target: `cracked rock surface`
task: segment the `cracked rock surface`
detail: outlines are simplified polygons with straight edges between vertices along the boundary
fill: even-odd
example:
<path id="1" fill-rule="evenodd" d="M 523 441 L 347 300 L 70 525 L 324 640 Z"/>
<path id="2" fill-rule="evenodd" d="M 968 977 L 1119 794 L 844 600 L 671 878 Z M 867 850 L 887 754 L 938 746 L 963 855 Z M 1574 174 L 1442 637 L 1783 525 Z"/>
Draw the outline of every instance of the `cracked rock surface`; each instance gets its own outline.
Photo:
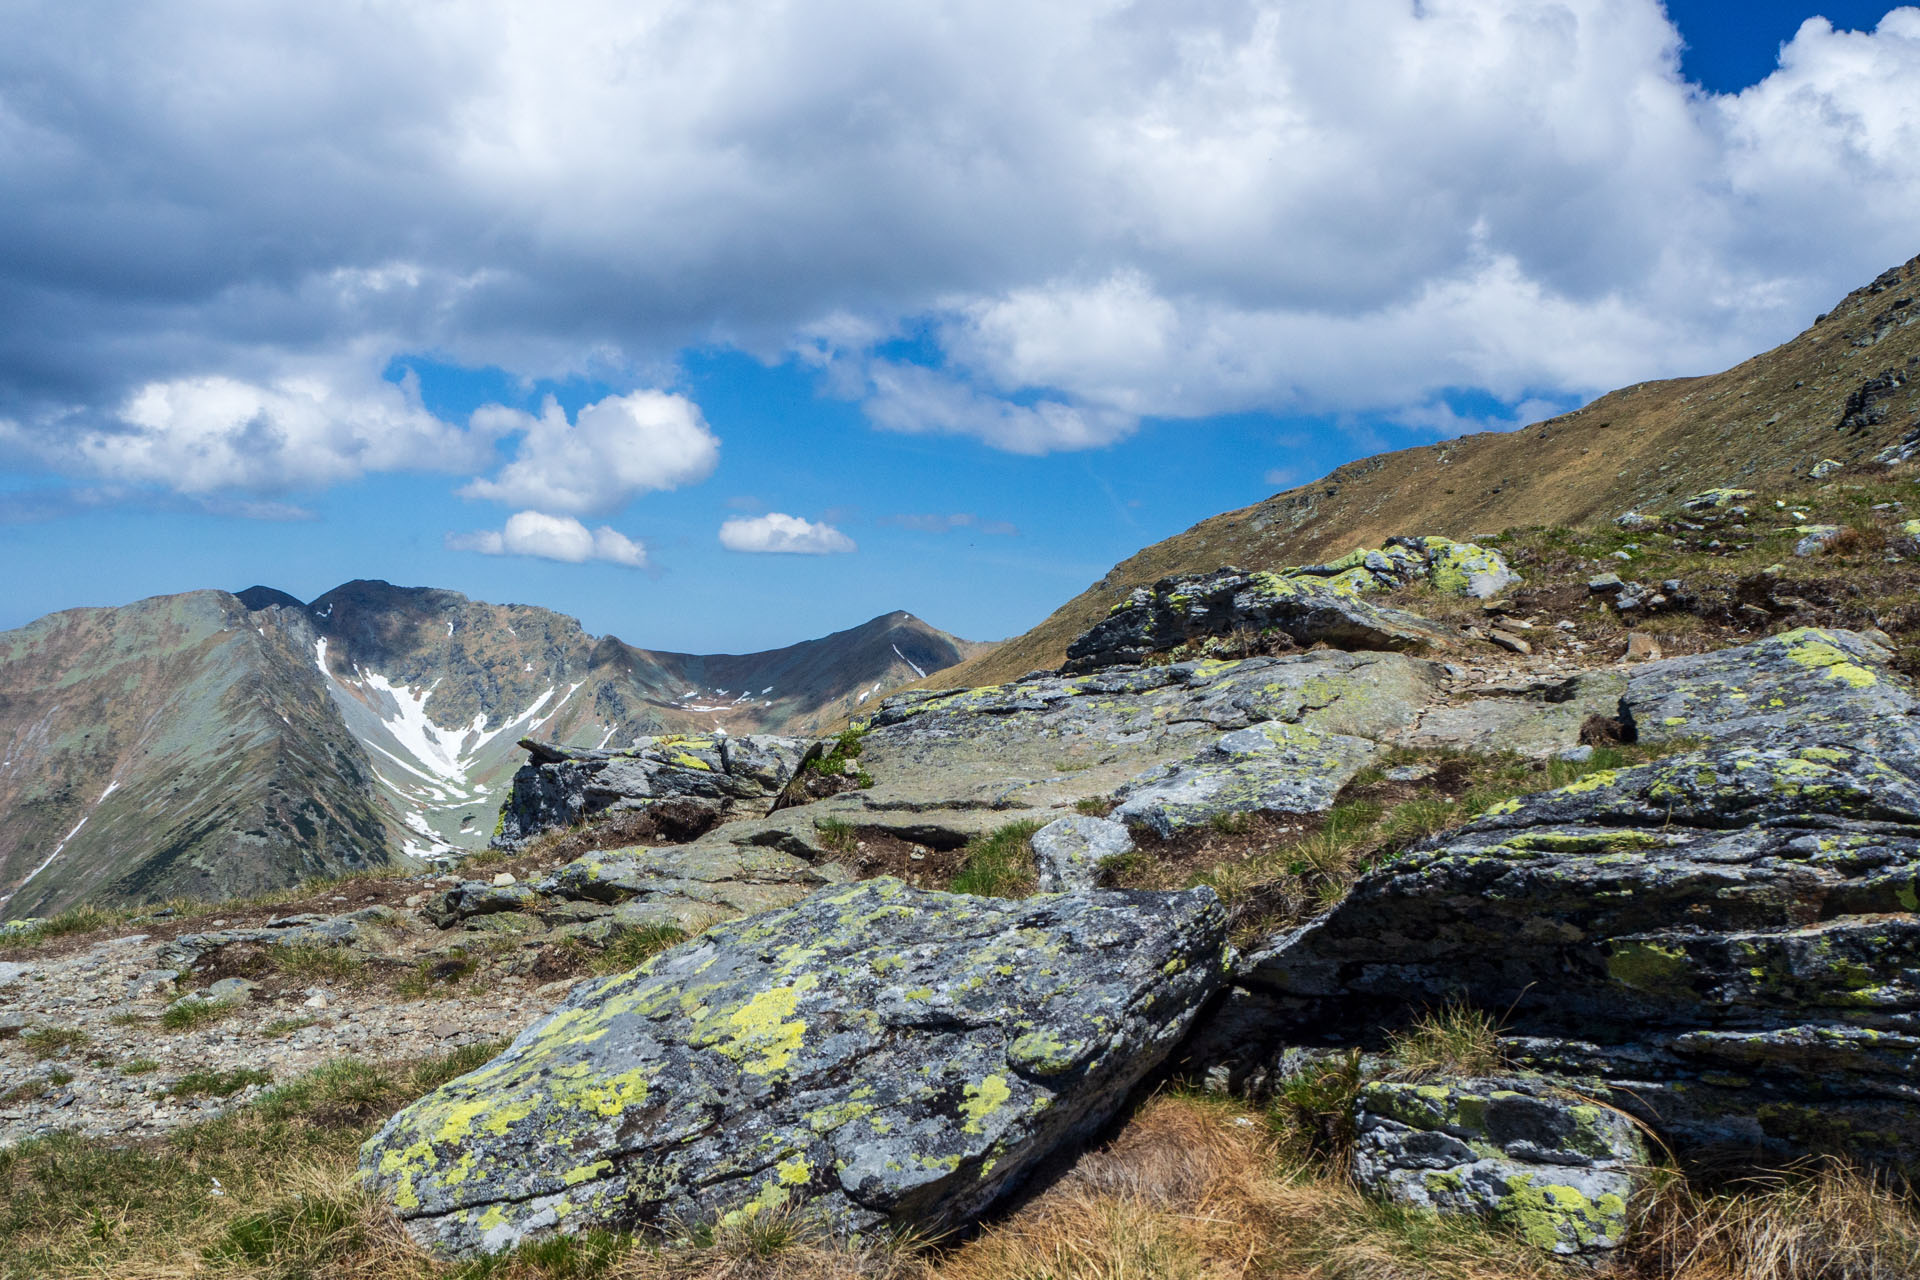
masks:
<path id="1" fill-rule="evenodd" d="M 824 890 L 785 910 L 727 923 L 616 978 L 584 984 L 491 1063 L 399 1112 L 362 1150 L 362 1168 L 416 1237 L 452 1255 L 498 1250 L 550 1232 L 665 1226 L 802 1200 L 844 1229 L 907 1225 L 936 1232 L 966 1222 L 1007 1193 L 1052 1149 L 1088 1134 L 1113 1114 L 1130 1088 L 1171 1050 L 1224 977 L 1226 916 L 1211 891 L 1050 895 L 1021 902 L 922 892 L 885 878 Z"/>

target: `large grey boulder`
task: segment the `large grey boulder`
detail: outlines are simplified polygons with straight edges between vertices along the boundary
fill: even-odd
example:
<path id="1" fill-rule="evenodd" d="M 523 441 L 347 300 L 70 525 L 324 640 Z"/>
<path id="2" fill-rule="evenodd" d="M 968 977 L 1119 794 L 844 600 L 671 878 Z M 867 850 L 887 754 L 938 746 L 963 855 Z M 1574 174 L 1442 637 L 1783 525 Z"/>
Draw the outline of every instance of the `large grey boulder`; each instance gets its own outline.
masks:
<path id="1" fill-rule="evenodd" d="M 1648 1161 L 1632 1122 L 1619 1112 L 1528 1078 L 1451 1079 L 1421 1082 L 1379 1081 L 1362 1088 L 1356 1104 L 1355 1178 L 1364 1189 L 1387 1199 L 1445 1214 L 1470 1214 L 1495 1220 L 1538 1248 L 1565 1256 L 1593 1256 L 1618 1247 L 1625 1240 L 1636 1173 Z"/>
<path id="2" fill-rule="evenodd" d="M 492 845 L 515 850 L 542 832 L 569 825 L 604 811 L 641 808 L 667 801 L 691 801 L 711 806 L 717 814 L 728 814 L 741 805 L 769 807 L 793 775 L 811 744 L 806 740 L 768 735 L 667 736 L 638 739 L 632 746 L 614 751 L 567 747 L 527 740 L 519 744 L 530 753 L 529 762 L 516 772 Z"/>
<path id="3" fill-rule="evenodd" d="M 395 1115 L 362 1149 L 361 1168 L 417 1239 L 454 1256 L 501 1250 L 530 1237 L 598 1228 L 650 1229 L 799 1204 L 840 1229 L 867 1230 L 894 1224 L 938 1232 L 967 1222 L 1015 1188 L 1050 1152 L 1093 1133 L 1170 1050 L 1223 978 L 1226 915 L 1208 889 L 1175 894 L 1104 892 L 1009 901 L 920 892 L 884 878 L 824 891 L 782 911 L 725 924 L 618 977 L 584 984 L 488 1065 L 441 1088 Z"/>
<path id="4" fill-rule="evenodd" d="M 1916 702 L 1904 681 L 1890 671 L 1891 651 L 1858 633 L 1834 629 L 1800 628 L 1741 646 L 1648 664 L 1633 671 L 1621 708 L 1642 742 L 1703 738 L 1718 741 L 1752 740 L 1770 743 L 1830 736 L 1862 744 L 1910 739 Z"/>
<path id="5" fill-rule="evenodd" d="M 1251 812 L 1309 813 L 1328 809 L 1341 788 L 1381 750 L 1377 742 L 1272 721 L 1226 734 L 1193 757 L 1148 771 L 1115 792 L 1120 803 L 1113 816 L 1123 823 L 1144 825 L 1163 838 L 1227 815 Z"/>
<path id="6" fill-rule="evenodd" d="M 1368 603 L 1357 592 L 1311 576 L 1292 577 L 1224 568 L 1211 573 L 1170 577 L 1134 591 L 1107 616 L 1068 646 L 1066 671 L 1080 672 L 1133 663 L 1199 638 L 1238 632 L 1280 632 L 1300 648 L 1321 643 L 1347 650 L 1416 651 L 1445 646 L 1459 637 L 1450 628 L 1406 612 Z"/>
<path id="7" fill-rule="evenodd" d="M 1362 1016 L 1390 1025 L 1448 996 L 1506 1012 L 1516 1052 L 1538 1069 L 1601 1076 L 1618 1087 L 1614 1102 L 1642 1115 L 1675 1141 L 1762 1147 L 1784 1155 L 1835 1149 L 1866 1160 L 1920 1170 L 1920 1123 L 1909 1044 L 1920 1026 L 1920 755 L 1913 746 L 1913 697 L 1868 641 L 1845 633 L 1797 632 L 1714 654 L 1650 665 L 1633 678 L 1625 701 L 1643 731 L 1686 731 L 1714 745 L 1628 770 L 1597 772 L 1569 787 L 1507 801 L 1365 876 L 1329 914 L 1256 948 L 1239 973 L 1281 1041 Z"/>

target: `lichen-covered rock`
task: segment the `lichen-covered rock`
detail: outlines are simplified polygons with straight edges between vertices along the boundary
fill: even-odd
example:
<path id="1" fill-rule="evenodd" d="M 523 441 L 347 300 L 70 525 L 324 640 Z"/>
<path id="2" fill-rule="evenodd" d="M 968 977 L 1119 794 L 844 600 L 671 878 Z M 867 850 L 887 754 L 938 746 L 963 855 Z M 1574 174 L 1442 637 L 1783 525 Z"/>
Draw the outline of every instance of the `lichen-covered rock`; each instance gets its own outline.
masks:
<path id="1" fill-rule="evenodd" d="M 693 801 L 711 806 L 722 814 L 741 804 L 770 805 L 790 780 L 810 746 L 806 740 L 765 735 L 669 736 L 638 739 L 633 746 L 616 751 L 564 747 L 527 740 L 520 743 L 532 757 L 515 775 L 492 845 L 514 850 L 542 832 L 566 826 L 603 811 L 640 808 L 666 801 Z"/>
<path id="2" fill-rule="evenodd" d="M 1855 632 L 1803 627 L 1738 647 L 1651 663 L 1632 672 L 1621 710 L 1642 743 L 1684 739 L 1783 741 L 1832 736 L 1869 745 L 1909 740 L 1915 700 L 1902 681 L 1888 671 L 1892 652 Z"/>
<path id="3" fill-rule="evenodd" d="M 1115 793 L 1120 803 L 1113 816 L 1123 823 L 1141 823 L 1163 838 L 1230 814 L 1253 812 L 1308 813 L 1329 808 L 1340 789 L 1382 749 L 1370 740 L 1271 721 L 1224 735 L 1192 758 L 1151 769 Z"/>
<path id="4" fill-rule="evenodd" d="M 617 923 L 630 926 L 662 924 L 693 931 L 725 918 L 787 906 L 823 886 L 846 878 L 832 863 L 818 866 L 772 848 L 742 846 L 711 836 L 692 845 L 661 848 L 634 848 L 592 853 L 556 869 L 533 887 L 541 894 L 559 898 L 618 905 Z"/>
<path id="5" fill-rule="evenodd" d="M 1331 913 L 1256 950 L 1240 973 L 1285 1037 L 1364 1012 L 1389 1024 L 1449 995 L 1510 1013 L 1509 1026 L 1540 1068 L 1598 1074 L 1619 1087 L 1614 1102 L 1643 1114 L 1676 1141 L 1754 1143 L 1787 1155 L 1833 1149 L 1863 1159 L 1920 1170 L 1920 1108 L 1912 1107 L 1912 1060 L 1897 1046 L 1920 1030 L 1920 760 L 1910 723 L 1915 702 L 1876 645 L 1846 633 L 1800 631 L 1711 655 L 1662 662 L 1633 677 L 1626 700 L 1644 734 L 1650 721 L 1715 744 L 1632 769 L 1597 772 L 1568 787 L 1507 801 L 1362 878 Z"/>
<path id="6" fill-rule="evenodd" d="M 1796 532 L 1802 535 L 1795 545 L 1793 554 L 1797 557 L 1806 558 L 1824 554 L 1841 541 L 1844 530 L 1839 526 L 1822 524 L 1818 525 L 1804 525 L 1797 527 Z"/>
<path id="7" fill-rule="evenodd" d="M 1683 500 L 1680 505 L 1682 510 L 1696 513 L 1727 509 L 1755 495 L 1751 489 L 1727 487 L 1720 487 L 1699 492 Z"/>
<path id="8" fill-rule="evenodd" d="M 1031 844 L 1035 858 L 1037 883 L 1041 893 L 1067 892 L 1098 887 L 1103 864 L 1109 859 L 1125 855 L 1134 848 L 1132 837 L 1124 825 L 1105 818 L 1074 815 L 1057 819 L 1033 834 Z"/>
<path id="9" fill-rule="evenodd" d="M 1488 692 L 1484 697 L 1431 707 L 1403 737 L 1405 745 L 1493 753 L 1511 751 L 1534 757 L 1548 756 L 1576 747 L 1586 722 L 1593 716 L 1617 718 L 1628 680 L 1616 672 L 1593 672 L 1562 680 Z"/>
<path id="10" fill-rule="evenodd" d="M 1363 1087 L 1356 1103 L 1355 1177 L 1363 1188 L 1384 1198 L 1446 1214 L 1470 1214 L 1492 1218 L 1538 1248 L 1565 1256 L 1593 1255 L 1619 1247 L 1626 1235 L 1635 1171 L 1647 1160 L 1632 1122 L 1616 1111 L 1559 1091 L 1539 1080 L 1519 1078 L 1454 1079 L 1414 1083 L 1383 1081 Z"/>
<path id="11" fill-rule="evenodd" d="M 1110 794 L 1155 766 L 1190 758 L 1228 732 L 1273 720 L 1317 731 L 1383 740 L 1410 725 L 1443 685 L 1445 672 L 1435 663 L 1401 654 L 1323 651 L 1234 661 L 1206 660 L 1060 676 L 1043 673 L 1000 685 L 955 691 L 920 691 L 888 698 L 875 713 L 858 762 L 872 784 L 761 819 L 737 819 L 710 836 L 767 845 L 816 861 L 825 855 L 812 829 L 828 819 L 939 848 L 954 848 L 1021 817 L 1061 817 L 1083 799 Z"/>
<path id="12" fill-rule="evenodd" d="M 800 1204 L 842 1230 L 901 1225 L 937 1232 L 969 1221 L 1014 1188 L 1047 1154 L 1096 1130 L 1179 1039 L 1221 980 L 1226 948 L 1224 911 L 1208 889 L 1175 894 L 1103 892 L 1009 901 L 920 892 L 884 878 L 827 890 L 782 911 L 725 924 L 618 977 L 584 984 L 488 1065 L 441 1088 L 394 1116 L 362 1149 L 361 1168 L 418 1239 L 455 1256 L 503 1249 L 530 1237 L 595 1228 L 648 1229 Z"/>
<path id="13" fill-rule="evenodd" d="M 474 917 L 500 912 L 516 912 L 525 910 L 534 903 L 537 895 L 531 886 L 517 883 L 499 886 L 477 881 L 466 881 L 434 895 L 421 908 L 421 915 L 437 927 L 444 929 Z"/>
<path id="14" fill-rule="evenodd" d="M 1209 574 L 1171 577 L 1134 591 L 1111 614 L 1068 645 L 1066 670 L 1074 673 L 1130 664 L 1195 639 L 1240 631 L 1281 633 L 1300 647 L 1321 643 L 1348 650 L 1415 651 L 1446 645 L 1458 638 L 1449 628 L 1409 613 L 1365 602 L 1356 592 L 1309 575 L 1292 577 L 1224 568 Z"/>

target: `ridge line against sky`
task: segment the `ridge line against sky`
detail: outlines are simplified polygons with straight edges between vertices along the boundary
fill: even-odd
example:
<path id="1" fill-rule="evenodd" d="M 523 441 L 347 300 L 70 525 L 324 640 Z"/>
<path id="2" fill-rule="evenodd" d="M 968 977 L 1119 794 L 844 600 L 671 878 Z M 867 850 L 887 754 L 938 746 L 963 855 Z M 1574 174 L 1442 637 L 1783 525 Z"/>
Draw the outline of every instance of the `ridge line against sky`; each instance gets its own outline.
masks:
<path id="1" fill-rule="evenodd" d="M 1019 632 L 1138 547 L 1366 453 L 1539 419 L 1635 380 L 1716 371 L 1789 337 L 1849 289 L 1920 251 L 1920 7 L 1636 0 L 1143 0 L 1139 3 L 611 3 L 312 6 L 188 0 L 115 13 L 43 0 L 0 0 L 12 38 L 0 56 L 0 551 L 12 564 L 0 628 L 69 606 L 258 580 L 306 597 L 358 576 L 546 605 L 635 643 L 690 652 L 771 648 L 900 608 L 974 639 Z"/>

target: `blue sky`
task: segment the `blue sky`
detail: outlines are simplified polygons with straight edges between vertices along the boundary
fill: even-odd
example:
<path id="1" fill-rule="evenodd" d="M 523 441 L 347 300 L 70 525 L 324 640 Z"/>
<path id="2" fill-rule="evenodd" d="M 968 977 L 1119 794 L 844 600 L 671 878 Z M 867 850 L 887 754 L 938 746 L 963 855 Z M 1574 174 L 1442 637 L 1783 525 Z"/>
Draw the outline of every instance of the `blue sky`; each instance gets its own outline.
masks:
<path id="1" fill-rule="evenodd" d="M 676 8 L 565 0 L 534 25 L 514 5 L 329 7 L 184 3 L 109 26 L 79 6 L 0 0 L 19 41 L 1 51 L 0 236 L 0 628 L 58 609 L 202 587 L 270 584 L 308 598 L 356 576 L 544 605 L 639 645 L 736 652 L 794 642 L 901 607 L 971 639 L 1018 633 L 1139 547 L 1370 452 L 1531 421 L 1633 380 L 1715 370 L 1791 335 L 1843 292 L 1920 250 L 1910 213 L 1920 195 L 1920 9 L 1876 5 L 1593 0 L 1288 0 L 1035 6 L 824 0 L 806 16 L 744 0 Z"/>

